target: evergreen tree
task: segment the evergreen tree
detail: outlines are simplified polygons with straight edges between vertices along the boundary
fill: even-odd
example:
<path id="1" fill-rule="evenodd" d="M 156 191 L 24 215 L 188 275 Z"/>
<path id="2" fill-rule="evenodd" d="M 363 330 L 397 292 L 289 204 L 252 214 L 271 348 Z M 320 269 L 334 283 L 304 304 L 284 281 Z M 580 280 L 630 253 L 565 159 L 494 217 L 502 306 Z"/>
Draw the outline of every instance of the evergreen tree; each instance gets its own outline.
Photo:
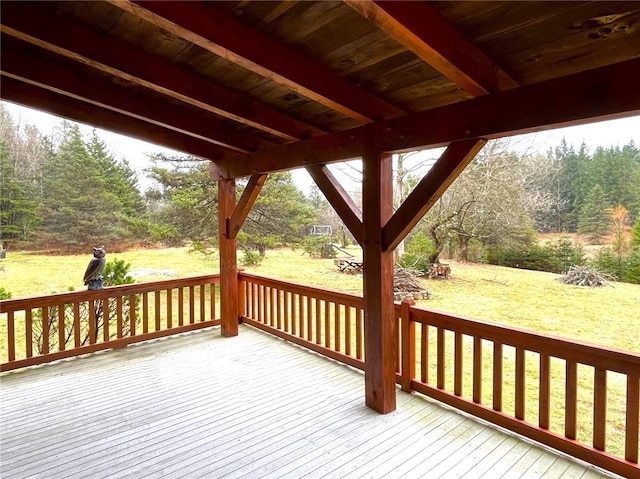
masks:
<path id="1" fill-rule="evenodd" d="M 560 169 L 557 180 L 557 190 L 559 198 L 559 231 L 575 231 L 578 224 L 579 214 L 583 204 L 589 192 L 589 186 L 585 176 L 589 170 L 589 158 L 587 149 L 585 144 L 583 143 L 578 151 L 568 144 L 564 138 L 555 152 L 556 160 L 559 164 Z"/>
<path id="2" fill-rule="evenodd" d="M 632 230 L 631 243 L 633 248 L 640 248 L 640 215 L 636 220 Z"/>
<path id="3" fill-rule="evenodd" d="M 116 192 L 111 191 L 100 164 L 88 151 L 77 125 L 71 126 L 63 124 L 63 141 L 50 163 L 44 182 L 45 188 L 43 212 L 44 221 L 40 236 L 43 241 L 52 245 L 61 245 L 69 249 L 104 243 L 118 239 L 120 235 L 117 217 L 122 210 Z"/>
<path id="4" fill-rule="evenodd" d="M 207 163 L 191 157 L 169 156 L 160 154 L 150 157 L 153 165 L 149 170 L 150 177 L 156 184 L 145 193 L 149 207 L 148 220 L 149 232 L 151 240 L 177 245 L 188 241 L 201 250 L 216 244 L 218 234 L 217 183 L 210 178 Z"/>
<path id="5" fill-rule="evenodd" d="M 598 147 L 593 154 L 590 171 L 586 171 L 585 180 L 593 187 L 597 182 L 603 189 L 611 207 L 621 204 L 628 208 L 632 217 L 636 216 L 638 212 L 637 208 L 640 202 L 640 156 L 632 141 L 623 148 L 615 147 Z"/>
<path id="6" fill-rule="evenodd" d="M 4 139 L 0 139 L 0 247 L 5 248 L 12 242 L 27 240 L 32 230 L 38 225 L 37 207 L 28 186 L 16 179 L 15 170 L 10 158 L 9 150 Z"/>
<path id="7" fill-rule="evenodd" d="M 109 191 L 117 197 L 123 214 L 134 217 L 143 213 L 145 209 L 144 201 L 138 189 L 137 178 L 135 171 L 131 168 L 126 160 L 118 162 L 109 152 L 104 142 L 100 138 L 94 129 L 91 136 L 86 145 L 87 151 L 96 163 L 108 187 Z"/>
<path id="8" fill-rule="evenodd" d="M 608 205 L 608 201 L 601 186 L 596 184 L 588 195 L 580 212 L 578 227 L 578 232 L 586 236 L 591 241 L 597 243 L 607 234 L 611 225 L 611 219 L 607 211 Z"/>
<path id="9" fill-rule="evenodd" d="M 270 174 L 243 227 L 242 234 L 239 238 L 243 246 L 256 249 L 262 254 L 269 248 L 284 244 L 295 244 L 300 242 L 306 235 L 307 228 L 317 220 L 317 214 L 311 206 L 310 202 L 294 183 L 290 171 Z"/>

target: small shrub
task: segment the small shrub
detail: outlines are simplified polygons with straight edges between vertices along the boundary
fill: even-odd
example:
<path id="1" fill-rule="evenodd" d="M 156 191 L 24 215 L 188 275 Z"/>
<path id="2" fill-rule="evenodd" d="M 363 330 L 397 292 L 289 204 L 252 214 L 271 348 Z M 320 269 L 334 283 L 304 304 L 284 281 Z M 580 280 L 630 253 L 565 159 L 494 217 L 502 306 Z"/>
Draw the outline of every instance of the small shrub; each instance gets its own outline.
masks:
<path id="1" fill-rule="evenodd" d="M 131 265 L 123 260 L 114 259 L 106 263 L 103 275 L 104 279 L 104 286 L 114 286 L 118 285 L 131 284 L 135 282 L 134 278 L 128 274 L 129 272 Z"/>
<path id="2" fill-rule="evenodd" d="M 430 260 L 436 252 L 435 246 L 432 239 L 421 233 L 416 233 L 405 245 L 405 252 L 398 262 L 398 265 L 404 268 L 414 269 L 421 272 L 426 272 L 431 268 L 432 264 Z"/>
<path id="3" fill-rule="evenodd" d="M 640 246 L 635 248 L 634 248 L 626 259 L 627 266 L 623 280 L 630 283 L 640 284 Z"/>
<path id="4" fill-rule="evenodd" d="M 484 257 L 485 261 L 491 264 L 516 268 L 557 273 L 563 273 L 572 265 L 583 265 L 585 262 L 583 250 L 580 246 L 574 246 L 570 238 L 562 237 L 542 245 L 534 243 L 503 248 L 495 247 L 488 248 Z"/>
<path id="5" fill-rule="evenodd" d="M 604 248 L 601 248 L 590 262 L 590 266 L 596 269 L 616 277 L 616 279 L 621 279 L 624 275 L 624 269 L 617 256 L 609 246 Z"/>
<path id="6" fill-rule="evenodd" d="M 255 266 L 260 265 L 264 258 L 258 251 L 252 250 L 247 248 L 243 250 L 243 255 L 241 259 L 241 264 L 245 266 Z"/>
<path id="7" fill-rule="evenodd" d="M 332 258 L 336 256 L 336 252 L 331 245 L 332 241 L 330 237 L 326 236 L 307 236 L 302 242 L 302 246 L 303 252 L 314 258 Z"/>
<path id="8" fill-rule="evenodd" d="M 11 293 L 4 288 L 5 287 L 0 287 L 0 300 L 10 299 L 12 297 Z"/>

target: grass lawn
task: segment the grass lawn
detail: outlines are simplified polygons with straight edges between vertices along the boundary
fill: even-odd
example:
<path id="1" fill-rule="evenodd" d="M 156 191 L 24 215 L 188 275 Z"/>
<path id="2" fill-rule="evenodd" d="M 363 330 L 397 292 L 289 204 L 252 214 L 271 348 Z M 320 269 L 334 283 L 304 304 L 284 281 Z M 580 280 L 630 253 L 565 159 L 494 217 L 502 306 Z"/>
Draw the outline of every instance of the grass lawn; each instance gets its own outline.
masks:
<path id="1" fill-rule="evenodd" d="M 419 305 L 469 317 L 517 326 L 535 331 L 632 351 L 640 352 L 640 285 L 617 283 L 601 288 L 587 288 L 565 285 L 558 281 L 559 275 L 547 273 L 451 261 L 452 278 L 448 280 L 435 279 L 422 281 L 433 293 L 433 299 L 418 301 Z M 11 292 L 13 298 L 28 297 L 84 289 L 82 277 L 91 255 L 65 256 L 47 256 L 9 251 L 6 259 L 0 261 L 0 286 Z M 362 277 L 337 272 L 332 259 L 313 259 L 299 250 L 281 249 L 268 252 L 263 262 L 257 266 L 241 268 L 251 273 L 334 290 L 358 294 L 362 293 Z M 215 273 L 219 271 L 217 257 L 207 258 L 197 253 L 190 253 L 187 248 L 168 248 L 131 251 L 107 255 L 108 260 L 119 259 L 130 263 L 132 272 L 138 282 Z M 353 254 L 358 255 L 359 249 L 353 248 Z"/>

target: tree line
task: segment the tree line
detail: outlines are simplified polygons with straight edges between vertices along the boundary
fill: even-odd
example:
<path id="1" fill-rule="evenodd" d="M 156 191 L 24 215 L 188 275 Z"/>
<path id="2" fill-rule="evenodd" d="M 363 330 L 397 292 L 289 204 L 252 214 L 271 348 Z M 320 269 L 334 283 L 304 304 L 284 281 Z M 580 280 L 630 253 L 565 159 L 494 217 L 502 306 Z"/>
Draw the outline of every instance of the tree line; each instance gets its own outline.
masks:
<path id="1" fill-rule="evenodd" d="M 567 261 L 580 261 L 573 244 L 555 245 L 556 252 L 541 249 L 538 233 L 578 233 L 591 244 L 609 241 L 609 263 L 617 263 L 620 277 L 623 268 L 632 269 L 640 245 L 638 219 L 640 211 L 640 152 L 633 141 L 621 147 L 598 147 L 591 153 L 584 144 L 577 148 L 564 142 L 545 153 L 522 154 L 514 151 L 505 140 L 490 142 L 408 236 L 404 264 L 436 263 L 442 254 L 460 259 L 552 270 L 561 269 Z M 188 245 L 207 253 L 217 245 L 217 184 L 209 178 L 207 163 L 188 156 L 151 155 L 147 172 L 154 185 L 141 192 L 137 175 L 126 160 L 116 160 L 95 131 L 85 138 L 77 125 L 61 122 L 53 135 L 45 136 L 33 126 L 16 124 L 3 106 L 0 110 L 2 120 L 0 140 L 0 239 L 3 248 L 25 248 L 79 252 L 97 244 L 111 244 L 111 250 L 148 245 Z M 307 196 L 300 191 L 289 173 L 271 173 L 238 239 L 247 260 L 279 245 L 300 245 L 309 240 L 309 227 L 314 224 L 331 225 L 336 241 L 344 245 L 354 240 L 316 187 Z M 397 155 L 394 185 L 398 202 L 405 198 L 422 177 L 408 166 L 407 156 Z M 246 183 L 238 180 L 238 195 Z"/>
<path id="2" fill-rule="evenodd" d="M 45 249 L 67 253 L 85 251 L 96 244 L 109 244 L 111 251 L 130 247 L 161 244 L 171 246 L 189 244 L 204 253 L 217 245 L 217 184 L 209 178 L 207 162 L 186 156 L 152 155 L 147 173 L 154 186 L 144 191 L 140 190 L 137 174 L 125 159 L 117 160 L 109 151 L 95 130 L 85 139 L 78 125 L 62 121 L 51 136 L 45 136 L 34 126 L 16 124 L 7 110 L 0 105 L 1 126 L 0 139 L 0 240 L 2 248 Z M 243 229 L 240 239 L 241 244 L 246 250 L 256 249 L 263 253 L 267 248 L 298 242 L 306 236 L 306 227 L 316 221 L 317 215 L 310 202 L 294 183 L 290 173 L 271 174 Z M 240 195 L 245 183 L 238 181 L 238 190 Z"/>

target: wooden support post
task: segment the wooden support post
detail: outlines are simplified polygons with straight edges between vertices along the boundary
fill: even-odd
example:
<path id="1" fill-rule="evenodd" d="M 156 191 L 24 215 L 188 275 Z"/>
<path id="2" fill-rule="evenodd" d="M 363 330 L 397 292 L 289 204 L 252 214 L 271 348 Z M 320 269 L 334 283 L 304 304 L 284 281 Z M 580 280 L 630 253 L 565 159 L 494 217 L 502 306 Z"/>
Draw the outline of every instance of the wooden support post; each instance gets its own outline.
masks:
<path id="1" fill-rule="evenodd" d="M 238 299 L 238 284 L 237 261 L 237 240 L 232 236 L 229 223 L 236 207 L 236 187 L 234 179 L 219 178 L 218 184 L 219 228 L 220 272 L 221 327 L 223 336 L 229 337 L 238 335 L 238 318 L 239 314 Z"/>
<path id="2" fill-rule="evenodd" d="M 364 295 L 365 307 L 365 383 L 366 405 L 382 414 L 396 410 L 395 386 L 396 328 L 393 291 L 393 251 L 384 251 L 382 240 L 382 229 L 393 213 L 392 196 L 392 154 L 380 153 L 376 128 L 366 128 L 363 162 L 363 224 Z"/>

